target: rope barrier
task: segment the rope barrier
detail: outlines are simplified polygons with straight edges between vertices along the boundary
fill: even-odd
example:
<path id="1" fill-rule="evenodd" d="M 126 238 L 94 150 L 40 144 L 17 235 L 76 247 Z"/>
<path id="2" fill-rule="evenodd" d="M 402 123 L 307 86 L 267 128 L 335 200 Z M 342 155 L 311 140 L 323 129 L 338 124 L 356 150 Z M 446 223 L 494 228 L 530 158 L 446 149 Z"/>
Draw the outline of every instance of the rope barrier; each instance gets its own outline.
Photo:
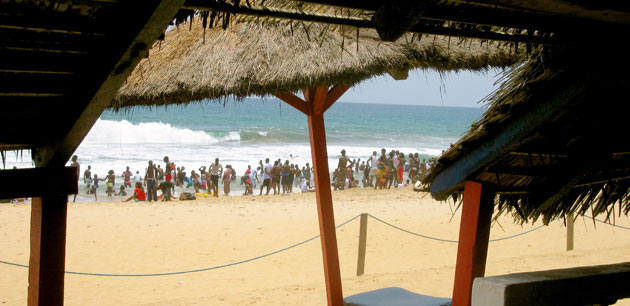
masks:
<path id="1" fill-rule="evenodd" d="M 614 224 L 604 221 L 593 218 L 594 217 L 584 215 L 584 217 L 586 217 L 588 218 L 596 221 L 602 223 L 615 227 L 621 228 L 623 229 L 630 230 L 630 228 L 619 225 Z"/>
<path id="2" fill-rule="evenodd" d="M 320 237 L 320 234 L 295 244 L 266 254 L 251 258 L 232 263 L 198 269 L 174 272 L 155 273 L 143 274 L 118 274 L 96 273 L 81 272 L 65 271 L 66 274 L 93 276 L 120 277 L 146 277 L 163 276 L 194 273 L 218 269 L 237 265 L 253 261 L 279 253 L 296 247 L 311 241 Z M 0 260 L 0 263 L 20 267 L 28 268 L 28 265 L 24 265 L 20 264 L 3 261 Z M 360 217 L 360 214 L 336 226 L 335 228 L 339 228 Z"/>
<path id="3" fill-rule="evenodd" d="M 143 274 L 118 274 L 96 273 L 83 272 L 65 271 L 66 274 L 93 276 L 122 277 L 144 277 L 163 276 L 194 273 L 218 269 L 237 265 L 253 261 L 276 254 L 280 253 L 307 243 L 320 237 L 320 235 L 317 235 L 305 240 L 284 248 L 275 251 L 251 258 L 232 263 L 198 269 L 174 272 L 153 273 Z M 368 216 L 386 225 L 409 234 L 436 241 L 454 243 L 458 243 L 458 240 L 452 240 L 433 237 L 413 232 L 402 228 L 392 224 L 370 214 Z M 514 235 L 489 240 L 489 242 L 495 242 L 509 239 L 524 235 L 544 227 L 544 225 L 539 226 L 534 228 Z M 612 226 L 630 230 L 630 228 L 595 219 L 589 216 L 584 216 L 596 221 L 607 224 Z M 2 264 L 14 266 L 28 268 L 28 265 L 19 264 L 0 260 L 1 265 Z M 334 227 L 337 229 L 347 224 L 361 216 L 360 214 Z M 552 220 L 553 222 L 557 220 Z"/>
<path id="4" fill-rule="evenodd" d="M 458 243 L 458 240 L 451 240 L 433 237 L 420 234 L 404 229 L 387 222 L 372 215 L 368 214 L 369 216 L 378 221 L 398 230 L 417 236 L 427 239 L 443 242 Z M 526 234 L 544 227 L 544 224 L 537 227 L 524 232 L 509 236 L 500 238 L 492 239 L 488 242 L 494 242 L 514 238 Z"/>

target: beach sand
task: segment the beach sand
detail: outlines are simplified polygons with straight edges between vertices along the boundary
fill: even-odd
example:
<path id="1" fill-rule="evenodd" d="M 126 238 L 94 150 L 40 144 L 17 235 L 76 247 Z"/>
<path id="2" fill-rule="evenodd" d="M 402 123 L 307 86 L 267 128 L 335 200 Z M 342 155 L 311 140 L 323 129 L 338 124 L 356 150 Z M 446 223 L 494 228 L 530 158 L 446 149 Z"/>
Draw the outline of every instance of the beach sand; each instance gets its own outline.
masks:
<path id="1" fill-rule="evenodd" d="M 319 234 L 314 193 L 281 196 L 224 197 L 182 202 L 136 203 L 105 202 L 69 204 L 68 219 L 66 270 L 71 271 L 118 274 L 164 273 L 204 268 L 236 262 L 282 249 Z M 325 305 L 326 298 L 320 240 L 316 239 L 289 250 L 246 263 L 203 272 L 153 277 L 119 277 L 66 275 L 65 305 Z M 384 287 L 399 286 L 418 293 L 447 297 L 451 296 L 457 247 L 455 243 L 433 241 L 403 232 L 369 218 L 365 275 L 356 277 L 359 219 L 355 219 L 337 230 L 344 296 Z M 599 223 L 595 227 L 592 220 L 580 217 L 575 223 L 575 251 L 565 252 L 566 230 L 561 220 L 516 238 L 490 243 L 486 276 L 519 272 L 625 262 L 630 254 L 630 230 Z M 407 189 L 378 191 L 359 189 L 333 192 L 336 223 L 340 224 L 362 213 L 368 213 L 407 230 L 435 237 L 457 240 L 460 216 L 451 212 L 452 207 Z M 30 204 L 0 204 L 0 260 L 23 264 L 28 264 Z M 0 305 L 25 305 L 28 285 L 26 268 L 0 264 Z M 491 239 L 510 236 L 533 228 L 541 224 L 516 225 L 509 216 L 503 216 L 492 226 Z M 615 220 L 618 225 L 630 227 L 630 219 L 624 216 Z M 617 305 L 630 305 L 630 300 L 622 300 Z"/>

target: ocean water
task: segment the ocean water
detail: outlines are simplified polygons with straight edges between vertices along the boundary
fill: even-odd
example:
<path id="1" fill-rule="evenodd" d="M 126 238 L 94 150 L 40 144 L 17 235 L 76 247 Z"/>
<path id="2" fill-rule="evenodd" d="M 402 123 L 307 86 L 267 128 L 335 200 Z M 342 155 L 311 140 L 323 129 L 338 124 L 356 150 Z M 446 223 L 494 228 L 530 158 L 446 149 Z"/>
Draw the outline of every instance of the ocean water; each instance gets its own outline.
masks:
<path id="1" fill-rule="evenodd" d="M 135 172 L 143 173 L 149 159 L 163 166 L 162 157 L 167 156 L 178 166 L 184 166 L 189 173 L 203 165 L 207 166 L 218 157 L 223 165 L 231 164 L 239 176 L 243 174 L 249 164 L 253 167 L 266 158 L 288 160 L 301 166 L 308 162 L 312 165 L 306 116 L 280 101 L 272 99 L 247 99 L 243 101 L 206 101 L 185 106 L 138 108 L 120 112 L 105 111 L 75 153 L 78 157 L 82 172 L 90 165 L 94 173 L 103 178 L 110 169 L 120 175 L 127 165 Z M 346 149 L 349 158 L 365 160 L 374 151 L 397 149 L 406 154 L 418 152 L 424 159 L 438 155 L 452 143 L 456 142 L 482 114 L 482 109 L 474 108 L 348 103 L 337 102 L 325 114 L 330 171 L 335 167 L 341 150 Z M 6 167 L 32 167 L 31 157 L 25 152 L 23 157 L 13 157 L 8 153 Z"/>

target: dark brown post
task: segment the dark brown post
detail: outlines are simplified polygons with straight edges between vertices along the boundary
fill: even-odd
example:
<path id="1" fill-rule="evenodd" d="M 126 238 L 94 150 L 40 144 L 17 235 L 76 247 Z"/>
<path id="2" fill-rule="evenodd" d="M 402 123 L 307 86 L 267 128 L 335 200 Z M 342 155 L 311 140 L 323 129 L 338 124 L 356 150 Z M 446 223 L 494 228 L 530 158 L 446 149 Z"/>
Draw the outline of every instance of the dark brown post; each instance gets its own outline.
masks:
<path id="1" fill-rule="evenodd" d="M 360 219 L 360 227 L 359 240 L 358 253 L 357 272 L 357 276 L 360 276 L 364 274 L 365 261 L 366 251 L 367 227 L 368 215 L 367 213 L 362 213 Z"/>
<path id="2" fill-rule="evenodd" d="M 30 239 L 31 247 L 29 265 L 28 305 L 32 306 L 39 305 L 63 305 L 64 287 L 65 253 L 67 204 L 67 195 L 55 195 L 32 198 Z"/>
<path id="3" fill-rule="evenodd" d="M 485 270 L 490 229 L 494 200 L 494 193 L 489 186 L 467 180 L 465 187 L 462 210 L 455 277 L 452 306 L 469 306 L 471 302 L 472 287 L 474 278 L 484 276 Z"/>
<path id="4" fill-rule="evenodd" d="M 328 161 L 324 120 L 323 112 L 327 94 L 327 88 L 318 87 L 310 89 L 306 97 L 313 97 L 313 100 L 308 101 L 310 109 L 308 117 L 309 134 L 311 146 L 318 213 L 326 283 L 328 305 L 343 306 L 343 298 L 340 273 L 334 216 Z"/>
<path id="5" fill-rule="evenodd" d="M 7 170 L 0 170 L 0 177 L 0 198 L 32 197 L 31 210 L 30 243 L 28 305 L 63 305 L 64 289 L 65 254 L 66 232 L 67 200 L 68 194 L 76 194 L 78 190 L 78 174 L 76 168 L 68 167 L 44 167 L 38 168 Z M 28 185 L 22 182 L 44 181 L 46 184 Z"/>

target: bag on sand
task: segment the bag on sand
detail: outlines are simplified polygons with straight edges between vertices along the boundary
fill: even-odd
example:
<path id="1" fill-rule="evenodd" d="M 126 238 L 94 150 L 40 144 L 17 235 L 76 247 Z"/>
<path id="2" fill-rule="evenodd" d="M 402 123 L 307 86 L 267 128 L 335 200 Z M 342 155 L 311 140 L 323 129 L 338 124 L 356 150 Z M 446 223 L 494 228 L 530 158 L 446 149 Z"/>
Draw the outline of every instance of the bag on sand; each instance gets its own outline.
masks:
<path id="1" fill-rule="evenodd" d="M 188 200 L 196 200 L 196 196 L 190 193 L 184 192 L 180 194 L 179 200 L 183 201 Z"/>

